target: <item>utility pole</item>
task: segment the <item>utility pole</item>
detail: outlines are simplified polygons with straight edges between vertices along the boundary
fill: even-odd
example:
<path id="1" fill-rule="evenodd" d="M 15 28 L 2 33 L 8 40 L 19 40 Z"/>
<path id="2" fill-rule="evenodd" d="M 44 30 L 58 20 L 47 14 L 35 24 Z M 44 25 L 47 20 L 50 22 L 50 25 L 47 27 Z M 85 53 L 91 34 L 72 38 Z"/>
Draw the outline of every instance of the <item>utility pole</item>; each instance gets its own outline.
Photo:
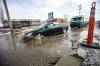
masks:
<path id="1" fill-rule="evenodd" d="M 7 5 L 6 0 L 3 0 L 3 2 L 5 9 L 7 17 L 9 23 L 10 29 L 12 36 L 14 34 L 12 24 L 10 17 L 9 12 Z"/>
<path id="2" fill-rule="evenodd" d="M 79 7 L 78 11 L 79 9 L 79 16 L 81 16 L 82 5 L 77 6 Z"/>
<path id="3" fill-rule="evenodd" d="M 0 7 L 0 19 L 3 24 L 4 16 L 4 15 L 2 7 Z"/>

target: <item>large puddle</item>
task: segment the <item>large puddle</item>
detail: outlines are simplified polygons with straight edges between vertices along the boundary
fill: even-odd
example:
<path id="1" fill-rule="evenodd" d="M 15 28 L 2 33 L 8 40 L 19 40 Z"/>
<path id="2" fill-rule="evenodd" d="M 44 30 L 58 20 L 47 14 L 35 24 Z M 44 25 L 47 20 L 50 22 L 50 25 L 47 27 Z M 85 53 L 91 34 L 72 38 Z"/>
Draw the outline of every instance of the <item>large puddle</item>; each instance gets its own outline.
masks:
<path id="1" fill-rule="evenodd" d="M 49 37 L 46 37 L 42 39 L 37 40 L 36 38 L 35 40 L 31 38 L 32 39 L 29 39 L 23 40 L 21 36 L 19 35 L 14 36 L 16 37 L 10 37 L 12 36 L 8 34 L 2 35 L 0 35 L 0 66 L 54 66 L 59 60 L 60 59 L 64 56 L 68 55 L 70 53 L 68 52 L 71 42 L 71 41 L 76 40 L 77 42 L 80 38 L 79 34 L 80 34 L 81 31 L 80 30 L 78 31 L 74 31 L 76 32 L 69 31 L 66 33 L 61 35 Z M 80 62 L 76 60 L 78 60 L 77 58 L 73 59 L 77 62 L 76 63 Z M 71 61 L 70 64 L 72 64 Z M 72 65 L 74 66 L 74 64 Z"/>

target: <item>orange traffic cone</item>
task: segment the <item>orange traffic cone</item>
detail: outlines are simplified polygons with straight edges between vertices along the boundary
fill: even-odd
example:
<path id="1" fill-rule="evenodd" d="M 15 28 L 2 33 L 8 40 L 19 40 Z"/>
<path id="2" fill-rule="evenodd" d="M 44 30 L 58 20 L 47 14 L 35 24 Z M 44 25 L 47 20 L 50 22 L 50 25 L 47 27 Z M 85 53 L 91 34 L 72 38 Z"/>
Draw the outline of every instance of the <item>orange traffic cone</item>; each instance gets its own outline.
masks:
<path id="1" fill-rule="evenodd" d="M 87 39 L 87 43 L 90 47 L 93 43 L 93 35 L 94 29 L 95 17 L 95 11 L 96 7 L 95 9 L 96 5 L 96 2 L 93 2 L 92 4 L 92 8 L 91 9 L 89 22 L 88 35 Z"/>

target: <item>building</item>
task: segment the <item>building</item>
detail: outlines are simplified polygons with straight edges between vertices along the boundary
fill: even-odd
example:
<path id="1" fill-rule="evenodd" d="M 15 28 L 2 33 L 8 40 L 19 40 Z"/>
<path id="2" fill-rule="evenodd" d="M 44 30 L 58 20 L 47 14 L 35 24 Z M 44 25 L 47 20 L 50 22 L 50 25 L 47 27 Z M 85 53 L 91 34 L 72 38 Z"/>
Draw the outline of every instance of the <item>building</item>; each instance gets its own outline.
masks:
<path id="1" fill-rule="evenodd" d="M 12 19 L 14 20 L 11 20 L 13 27 L 14 28 L 19 28 L 20 26 L 20 29 L 22 25 L 21 24 L 19 20 Z M 10 27 L 9 23 L 7 19 L 6 18 L 3 22 L 3 27 L 6 28 Z"/>
<path id="2" fill-rule="evenodd" d="M 21 19 L 20 22 L 23 28 L 24 27 L 32 26 L 36 26 L 40 25 L 41 20 L 39 19 Z"/>
<path id="3" fill-rule="evenodd" d="M 36 26 L 40 25 L 40 21 L 41 23 L 40 19 L 13 19 L 11 20 L 13 27 L 13 28 L 26 27 L 32 26 Z M 8 20 L 4 20 L 3 23 L 3 27 L 8 28 L 9 27 L 9 23 Z"/>
<path id="4" fill-rule="evenodd" d="M 32 22 L 30 19 L 20 19 L 19 21 L 22 27 L 26 27 L 31 26 Z"/>
<path id="5" fill-rule="evenodd" d="M 54 18 L 54 13 L 53 12 L 49 12 L 48 14 L 48 18 L 47 22 L 54 22 L 63 23 L 67 23 L 67 18 L 65 16 L 62 18 Z"/>
<path id="6" fill-rule="evenodd" d="M 37 26 L 41 24 L 41 20 L 39 19 L 32 19 L 31 22 L 32 20 L 31 26 Z"/>
<path id="7" fill-rule="evenodd" d="M 67 23 L 67 18 L 54 18 L 51 20 L 48 19 L 47 22 L 54 22 L 63 23 Z"/>

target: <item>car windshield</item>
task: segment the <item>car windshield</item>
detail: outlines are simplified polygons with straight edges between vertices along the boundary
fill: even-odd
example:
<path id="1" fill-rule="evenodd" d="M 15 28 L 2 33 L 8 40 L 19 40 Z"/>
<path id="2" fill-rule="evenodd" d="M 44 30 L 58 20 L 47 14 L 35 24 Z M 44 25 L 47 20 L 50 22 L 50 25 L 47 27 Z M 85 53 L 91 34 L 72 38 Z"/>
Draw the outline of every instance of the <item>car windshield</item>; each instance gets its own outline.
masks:
<path id="1" fill-rule="evenodd" d="M 37 26 L 38 29 L 43 27 L 47 24 L 44 24 L 40 25 L 38 28 Z"/>
<path id="2" fill-rule="evenodd" d="M 51 27 L 55 26 L 55 24 L 50 24 L 49 23 L 48 28 Z"/>
<path id="3" fill-rule="evenodd" d="M 72 22 L 73 21 L 81 20 L 83 18 L 81 17 L 75 17 L 77 18 L 72 18 Z"/>

